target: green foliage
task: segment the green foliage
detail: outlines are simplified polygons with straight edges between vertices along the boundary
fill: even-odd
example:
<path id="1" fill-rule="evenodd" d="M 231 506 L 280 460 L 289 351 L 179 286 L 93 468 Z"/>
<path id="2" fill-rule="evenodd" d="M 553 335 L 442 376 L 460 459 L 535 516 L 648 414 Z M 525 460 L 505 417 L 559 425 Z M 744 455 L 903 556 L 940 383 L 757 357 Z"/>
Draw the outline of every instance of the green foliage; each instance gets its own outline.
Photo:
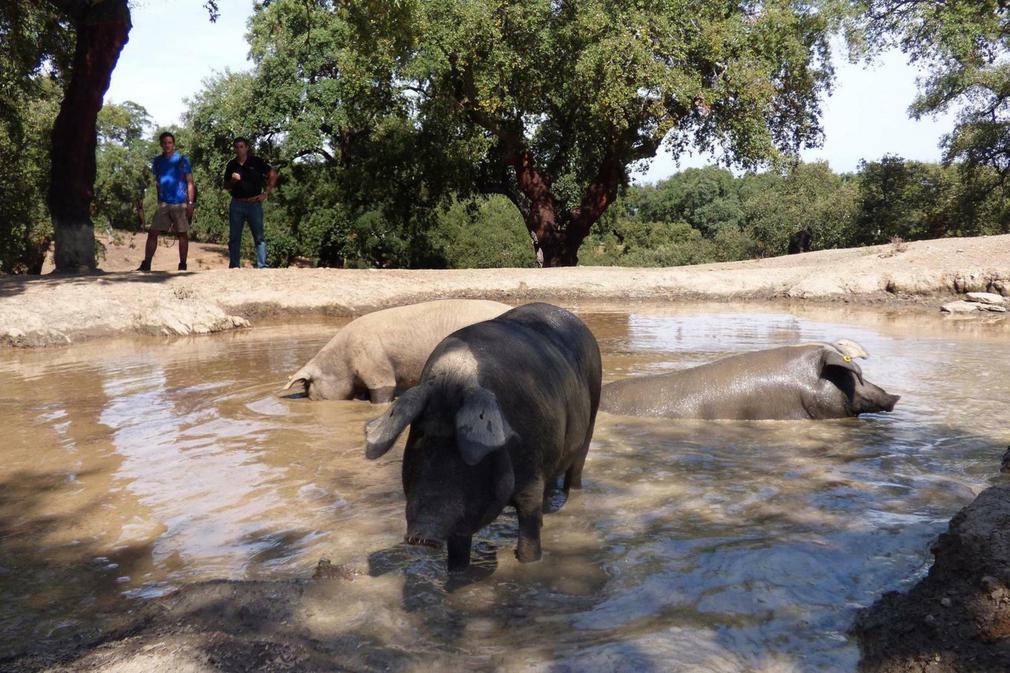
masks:
<path id="1" fill-rule="evenodd" d="M 860 0 L 853 24 L 874 48 L 896 43 L 929 71 L 912 112 L 919 116 L 961 105 L 958 125 L 945 142 L 949 167 L 890 158 L 862 164 L 856 175 L 836 175 L 824 163 L 794 163 L 795 150 L 820 140 L 819 101 L 832 79 L 827 38 L 849 3 L 840 0 L 649 1 L 447 0 L 273 0 L 258 4 L 248 32 L 254 71 L 218 75 L 193 98 L 177 136 L 179 148 L 192 159 L 199 197 L 193 235 L 196 240 L 227 242 L 229 196 L 220 183 L 237 134 L 251 138 L 253 151 L 280 170 L 281 180 L 265 207 L 271 263 L 364 267 L 485 267 L 530 265 L 535 212 L 563 238 L 570 235 L 588 264 L 680 265 L 784 254 L 799 234 L 818 249 L 940 236 L 1002 233 L 1010 230 L 1009 205 L 997 188 L 1010 170 L 1010 66 L 1006 65 L 1008 18 L 1002 0 Z M 0 187 L 0 272 L 35 270 L 52 235 L 46 209 L 49 137 L 73 43 L 72 29 L 52 3 L 0 2 L 0 164 L 9 170 Z M 159 152 L 146 110 L 130 102 L 105 106 L 100 116 L 94 221 L 118 228 L 135 227 L 134 202 L 144 190 L 148 216 L 155 200 L 148 162 Z M 628 165 L 653 156 L 663 141 L 676 152 L 690 147 L 719 150 L 725 164 L 770 171 L 739 174 L 714 166 L 680 172 L 653 186 L 629 186 Z M 251 236 L 244 235 L 244 254 L 251 256 Z"/>
<path id="2" fill-rule="evenodd" d="M 38 82 L 33 94 L 26 94 L 15 100 L 5 102 L 15 117 L 0 120 L 0 166 L 4 166 L 4 176 L 0 183 L 0 273 L 40 273 L 45 254 L 52 240 L 52 227 L 46 203 L 49 181 L 49 150 L 52 127 L 59 109 L 61 92 L 55 81 L 45 79 Z"/>
<path id="3" fill-rule="evenodd" d="M 753 253 L 757 256 L 774 256 L 787 254 L 790 239 L 804 230 L 810 234 L 813 249 L 844 247 L 853 243 L 852 230 L 857 204 L 857 189 L 854 182 L 832 172 L 825 162 L 797 164 L 784 173 L 770 172 L 762 174 L 750 174 L 744 177 L 740 190 L 748 236 L 754 241 Z"/>
<path id="4" fill-rule="evenodd" d="M 640 221 L 632 218 L 620 217 L 609 223 L 597 226 L 585 244 L 582 260 L 586 265 L 657 266 L 674 266 L 711 262 L 715 254 L 711 241 L 705 240 L 700 231 L 683 221 L 665 222 Z"/>
<path id="5" fill-rule="evenodd" d="M 703 168 L 684 170 L 652 187 L 643 187 L 634 191 L 634 198 L 628 203 L 639 219 L 646 221 L 682 221 L 698 230 L 707 237 L 713 237 L 722 227 L 738 228 L 742 223 L 744 215 L 739 198 L 737 181 L 729 170 L 712 166 Z"/>
<path id="6" fill-rule="evenodd" d="M 250 32 L 257 102 L 249 123 L 263 133 L 281 139 L 290 158 L 313 155 L 342 168 L 340 179 L 345 200 L 358 208 L 384 202 L 406 221 L 426 222 L 454 196 L 504 194 L 526 215 L 528 228 L 546 228 L 538 236 L 568 237 L 575 248 L 628 180 L 628 164 L 653 156 L 664 139 L 676 150 L 692 143 L 703 149 L 721 147 L 728 161 L 754 167 L 820 139 L 818 95 L 826 90 L 831 77 L 828 41 L 837 1 L 813 0 L 801 5 L 789 0 L 731 3 L 690 0 L 557 3 L 544 0 L 404 0 L 400 2 L 305 0 L 273 0 L 254 16 Z"/>
<path id="7" fill-rule="evenodd" d="M 534 264 L 530 251 L 531 244 L 520 214 L 512 203 L 500 195 L 468 202 L 455 201 L 440 214 L 430 233 L 433 245 L 450 268 L 530 267 Z"/>
<path id="8" fill-rule="evenodd" d="M 25 114 L 23 103 L 26 96 L 31 99 L 45 94 L 45 90 L 55 84 L 57 89 L 62 87 L 61 75 L 67 70 L 74 49 L 74 33 L 68 21 L 52 3 L 33 0 L 6 0 L 0 3 L 0 58 L 0 125 L 16 127 Z"/>
<path id="9" fill-rule="evenodd" d="M 73 52 L 73 31 L 57 10 L 47 3 L 24 0 L 10 0 L 0 3 L 0 144 L 0 165 L 5 170 L 0 185 L 0 273 L 39 273 L 45 253 L 52 239 L 52 229 L 46 204 L 49 181 L 49 149 L 51 132 L 62 94 L 62 75 Z"/>
<path id="10" fill-rule="evenodd" d="M 916 118 L 951 110 L 957 110 L 957 121 L 953 130 L 944 138 L 945 162 L 960 161 L 969 172 L 985 166 L 998 170 L 997 179 L 1004 184 L 1010 171 L 1010 66 L 1006 59 L 1010 46 L 1010 14 L 1005 0 L 860 0 L 856 24 L 871 50 L 896 45 L 924 70 L 919 94 L 910 109 Z"/>
<path id="11" fill-rule="evenodd" d="M 893 156 L 885 156 L 881 161 L 862 163 L 860 167 L 859 204 L 855 234 L 850 241 L 856 245 L 885 243 L 895 237 L 910 240 L 951 236 L 1005 233 L 1010 230 L 1010 221 L 1007 217 L 1007 201 L 1002 193 L 992 188 L 999 177 L 991 170 L 980 169 L 967 175 L 957 168 L 906 160 Z"/>
<path id="12" fill-rule="evenodd" d="M 135 230 L 140 226 L 136 212 L 137 203 L 144 200 L 146 187 L 153 187 L 150 166 L 151 160 L 160 150 L 150 135 L 152 123 L 146 109 L 128 100 L 122 104 L 106 103 L 99 113 L 97 125 L 98 143 L 96 154 L 97 171 L 96 176 L 93 220 L 97 226 Z M 152 214 L 157 198 L 151 198 L 145 204 L 145 213 Z"/>
<path id="13" fill-rule="evenodd" d="M 1000 191 L 992 189 L 996 177 L 993 171 L 980 174 L 981 181 L 967 181 L 959 168 L 886 157 L 878 162 L 863 163 L 858 175 L 837 175 L 824 163 L 798 163 L 786 170 L 744 174 L 739 177 L 713 167 L 685 171 L 655 185 L 633 187 L 598 224 L 586 242 L 582 262 L 594 265 L 663 266 L 725 261 L 787 254 L 791 239 L 802 231 L 810 236 L 810 250 L 886 243 L 896 236 L 908 240 L 947 236 L 1010 233 L 1010 204 Z"/>

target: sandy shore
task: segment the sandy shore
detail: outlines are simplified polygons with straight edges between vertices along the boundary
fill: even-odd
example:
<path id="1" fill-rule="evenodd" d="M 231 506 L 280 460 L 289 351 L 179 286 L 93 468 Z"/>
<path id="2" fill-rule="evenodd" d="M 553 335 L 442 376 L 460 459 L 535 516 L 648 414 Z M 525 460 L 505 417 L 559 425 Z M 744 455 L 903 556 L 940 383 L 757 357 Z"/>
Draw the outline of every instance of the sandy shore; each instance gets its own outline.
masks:
<path id="1" fill-rule="evenodd" d="M 1010 235 L 914 242 L 900 248 L 892 245 L 827 251 L 760 260 L 670 268 L 583 267 L 562 269 L 382 270 L 313 269 L 305 268 L 228 270 L 220 246 L 192 246 L 190 271 L 142 273 L 115 269 L 131 268 L 140 252 L 134 239 L 107 248 L 105 271 L 89 276 L 0 277 L 0 344 L 12 346 L 44 346 L 70 343 L 98 336 L 141 334 L 200 334 L 248 326 L 265 317 L 305 314 L 353 315 L 388 306 L 446 297 L 494 298 L 515 303 L 537 299 L 630 301 L 776 299 L 869 303 L 917 304 L 925 311 L 936 311 L 942 298 L 969 291 L 990 291 L 1010 295 Z M 175 268 L 175 250 L 160 249 L 154 267 Z"/>

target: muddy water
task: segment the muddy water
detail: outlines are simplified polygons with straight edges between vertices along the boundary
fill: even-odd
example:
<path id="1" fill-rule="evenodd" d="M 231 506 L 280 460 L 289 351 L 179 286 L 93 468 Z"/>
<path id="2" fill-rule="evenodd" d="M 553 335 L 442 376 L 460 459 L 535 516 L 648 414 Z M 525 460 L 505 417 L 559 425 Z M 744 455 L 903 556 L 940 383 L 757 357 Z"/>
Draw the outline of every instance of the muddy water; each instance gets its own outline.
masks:
<path id="1" fill-rule="evenodd" d="M 181 584 L 210 578 L 269 579 L 308 577 L 321 557 L 355 572 L 343 599 L 317 621 L 315 638 L 345 643 L 347 633 L 376 650 L 375 669 L 427 670 L 430 666 L 513 671 L 775 671 L 854 670 L 858 652 L 845 633 L 854 610 L 885 590 L 903 587 L 926 571 L 930 543 L 952 515 L 992 479 L 1010 435 L 1006 425 L 1010 384 L 1006 327 L 844 309 L 722 306 L 575 307 L 600 339 L 607 380 L 701 363 L 720 355 L 806 340 L 856 339 L 873 355 L 863 366 L 867 378 L 904 397 L 893 414 L 830 422 L 700 422 L 601 416 L 586 468 L 584 489 L 544 522 L 544 561 L 521 567 L 513 558 L 515 519 L 507 514 L 477 537 L 476 565 L 465 577 L 447 579 L 441 554 L 401 545 L 404 526 L 398 448 L 374 464 L 361 457 L 362 423 L 378 412 L 366 402 L 314 402 L 277 396 L 278 386 L 328 339 L 340 322 L 275 326 L 212 337 L 107 341 L 55 350 L 0 353 L 0 426 L 3 430 L 0 493 L 0 658 L 88 636 L 125 605 L 166 593 Z"/>

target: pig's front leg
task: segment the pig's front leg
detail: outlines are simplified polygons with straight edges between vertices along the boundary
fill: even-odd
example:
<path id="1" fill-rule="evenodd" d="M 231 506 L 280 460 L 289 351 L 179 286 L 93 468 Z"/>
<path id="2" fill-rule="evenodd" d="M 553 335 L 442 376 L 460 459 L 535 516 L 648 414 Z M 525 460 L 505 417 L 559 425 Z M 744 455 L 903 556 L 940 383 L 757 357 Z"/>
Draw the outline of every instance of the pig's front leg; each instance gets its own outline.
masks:
<path id="1" fill-rule="evenodd" d="M 453 572 L 463 571 L 468 568 L 470 564 L 470 560 L 472 540 L 472 536 L 453 535 L 449 535 L 447 542 L 448 564 L 448 571 Z"/>

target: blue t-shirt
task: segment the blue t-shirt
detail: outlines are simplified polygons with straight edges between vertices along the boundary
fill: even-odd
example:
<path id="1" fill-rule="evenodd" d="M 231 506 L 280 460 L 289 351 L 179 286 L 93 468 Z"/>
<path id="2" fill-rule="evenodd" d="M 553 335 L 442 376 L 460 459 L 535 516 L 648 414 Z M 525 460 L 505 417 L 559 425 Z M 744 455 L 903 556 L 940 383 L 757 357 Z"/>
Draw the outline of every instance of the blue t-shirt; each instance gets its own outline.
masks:
<path id="1" fill-rule="evenodd" d="M 187 157 L 176 151 L 172 156 L 167 158 L 162 154 L 155 157 L 152 162 L 152 171 L 156 178 L 158 186 L 158 201 L 171 204 L 186 204 L 188 200 L 186 175 L 192 172 L 190 163 Z"/>

